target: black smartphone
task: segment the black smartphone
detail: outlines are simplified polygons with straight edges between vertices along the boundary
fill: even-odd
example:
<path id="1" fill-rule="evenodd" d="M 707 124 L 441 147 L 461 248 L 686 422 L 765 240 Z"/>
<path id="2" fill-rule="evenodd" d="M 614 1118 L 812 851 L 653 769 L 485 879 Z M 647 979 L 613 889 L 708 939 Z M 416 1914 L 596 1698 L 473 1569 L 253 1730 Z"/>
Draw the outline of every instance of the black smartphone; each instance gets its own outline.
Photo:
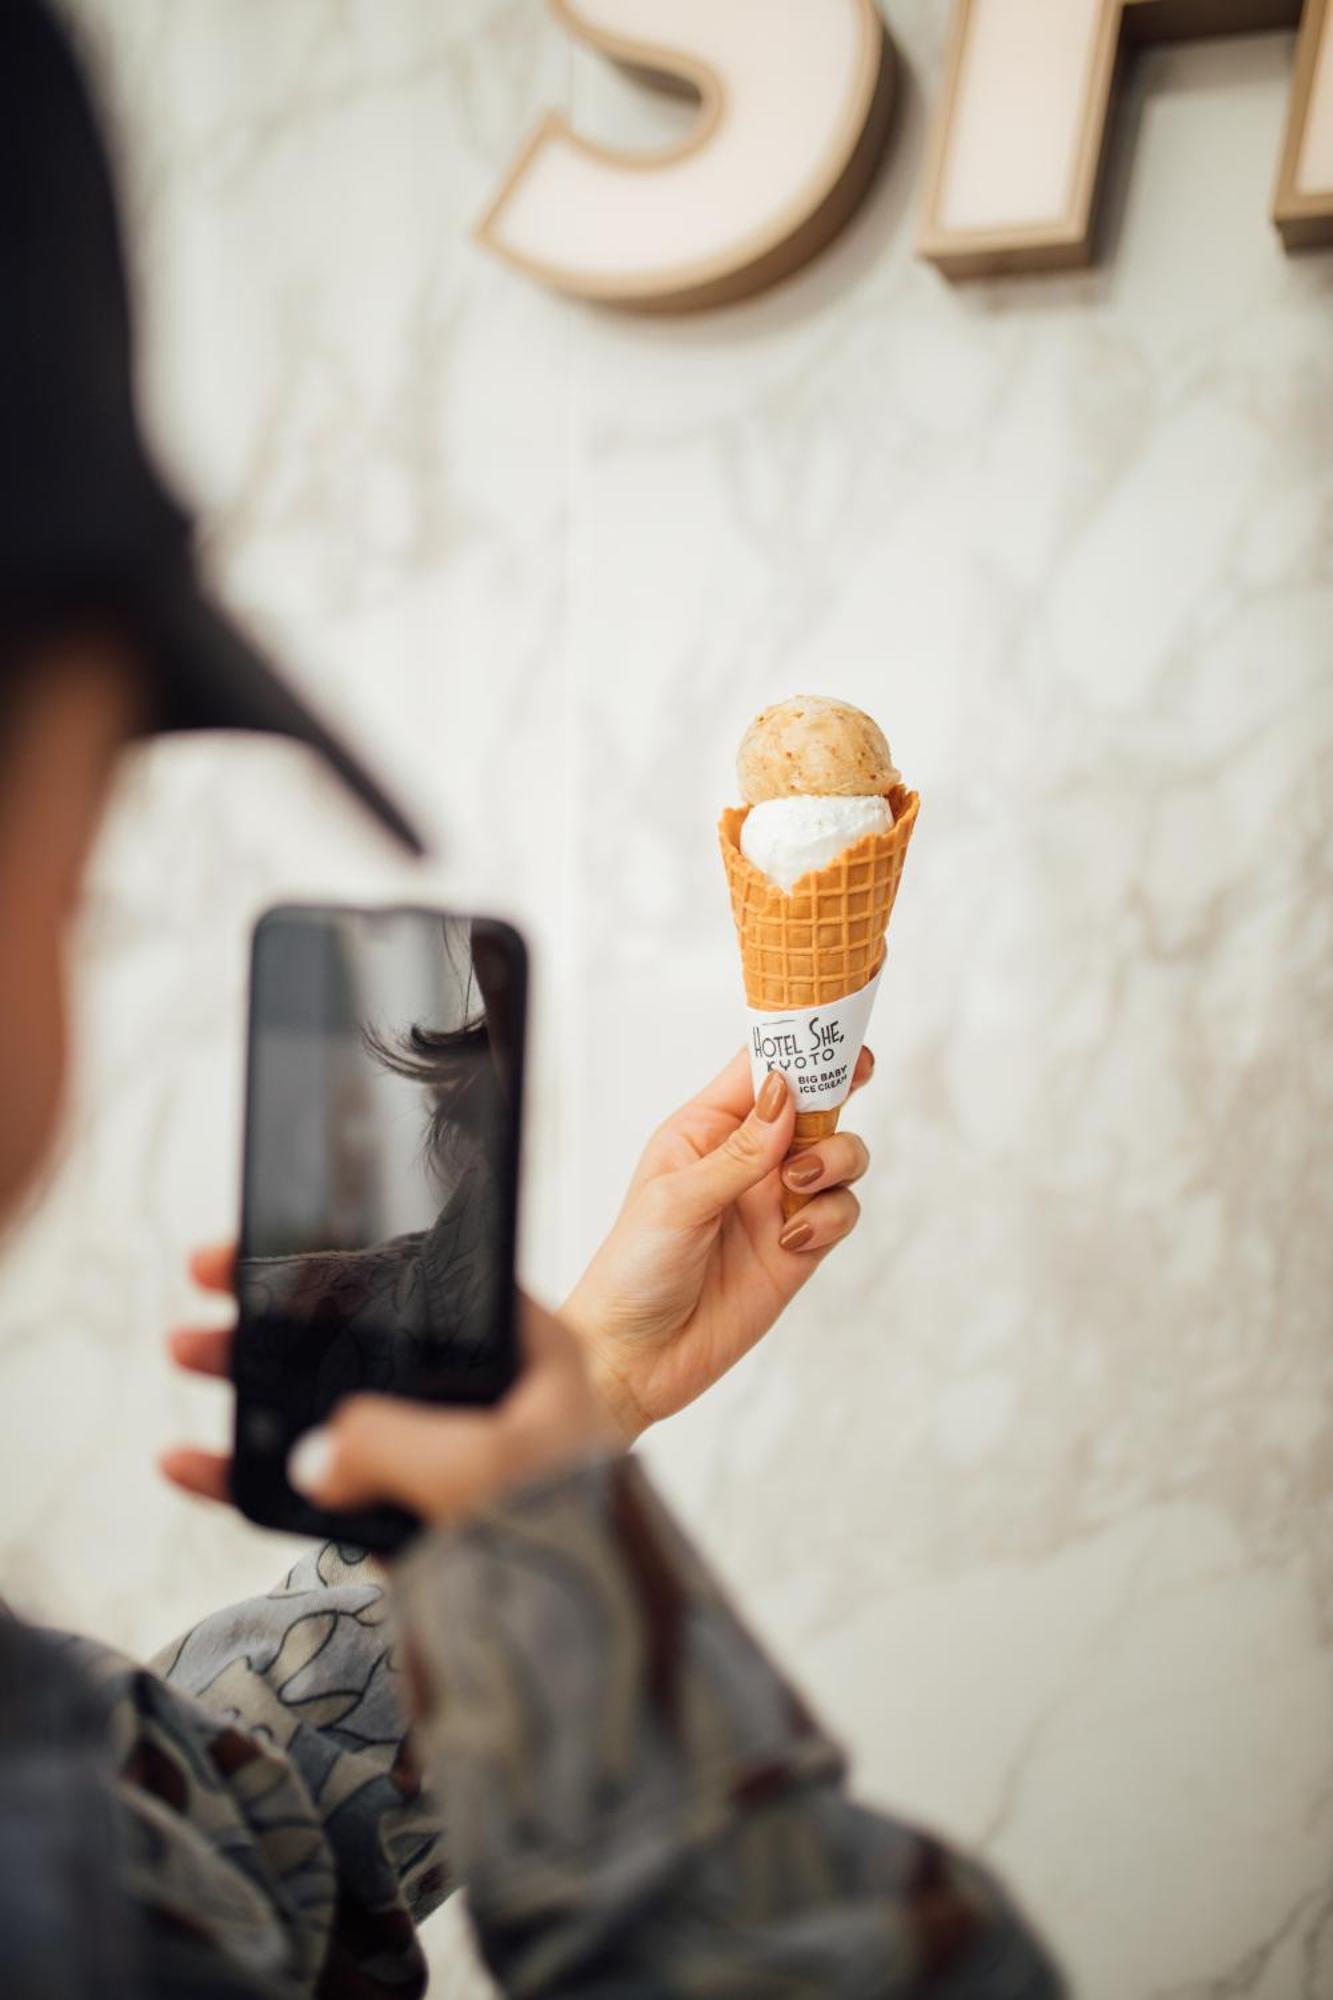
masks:
<path id="1" fill-rule="evenodd" d="M 285 1463 L 292 1445 L 349 1394 L 367 1390 L 437 1403 L 485 1405 L 501 1397 L 516 1376 L 514 1268 L 528 963 L 522 938 L 504 922 L 425 909 L 282 906 L 263 915 L 252 945 L 242 1210 L 236 1274 L 234 1499 L 247 1516 L 266 1525 L 383 1550 L 398 1546 L 418 1525 L 408 1513 L 387 1505 L 355 1514 L 323 1514 L 288 1486 Z"/>

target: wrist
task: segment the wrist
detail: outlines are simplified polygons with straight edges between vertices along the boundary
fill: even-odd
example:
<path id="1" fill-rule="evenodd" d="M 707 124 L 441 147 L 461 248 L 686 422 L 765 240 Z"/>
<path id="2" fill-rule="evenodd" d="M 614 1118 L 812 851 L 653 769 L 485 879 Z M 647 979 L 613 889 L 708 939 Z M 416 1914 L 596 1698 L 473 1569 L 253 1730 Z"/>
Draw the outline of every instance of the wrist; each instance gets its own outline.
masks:
<path id="1" fill-rule="evenodd" d="M 608 1339 L 588 1301 L 580 1296 L 581 1287 L 577 1287 L 560 1309 L 560 1318 L 570 1328 L 582 1351 L 590 1386 L 604 1412 L 615 1441 L 623 1448 L 633 1445 L 649 1426 L 651 1419 L 634 1392 L 622 1368 L 617 1366 Z"/>

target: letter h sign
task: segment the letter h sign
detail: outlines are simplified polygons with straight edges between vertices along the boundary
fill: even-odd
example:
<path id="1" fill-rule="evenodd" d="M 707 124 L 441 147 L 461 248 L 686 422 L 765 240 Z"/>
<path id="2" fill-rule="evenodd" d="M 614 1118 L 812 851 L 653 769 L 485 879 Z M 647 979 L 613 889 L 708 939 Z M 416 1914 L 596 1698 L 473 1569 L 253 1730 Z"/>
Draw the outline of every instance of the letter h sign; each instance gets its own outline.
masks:
<path id="1" fill-rule="evenodd" d="M 1333 4 L 1326 0 L 1196 0 L 957 0 L 945 91 L 934 125 L 918 251 L 952 277 L 982 276 L 1007 270 L 1060 268 L 1089 262 L 1117 78 L 1132 44 L 1298 26 L 1293 82 L 1277 179 L 1274 218 L 1289 250 L 1333 242 Z"/>

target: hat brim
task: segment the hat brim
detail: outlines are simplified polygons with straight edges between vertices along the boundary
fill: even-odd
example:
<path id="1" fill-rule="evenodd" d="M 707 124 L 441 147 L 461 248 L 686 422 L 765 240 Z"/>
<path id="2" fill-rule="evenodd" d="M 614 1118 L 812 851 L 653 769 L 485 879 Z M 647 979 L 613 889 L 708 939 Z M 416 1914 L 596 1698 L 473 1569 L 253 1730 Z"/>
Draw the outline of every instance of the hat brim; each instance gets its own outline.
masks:
<path id="1" fill-rule="evenodd" d="M 158 731 L 235 730 L 280 735 L 307 745 L 323 757 L 357 798 L 402 845 L 417 856 L 426 852 L 426 843 L 408 816 L 398 807 L 366 767 L 317 716 L 312 708 L 285 684 L 237 626 L 205 596 L 189 573 L 156 586 L 142 608 L 156 662 L 160 704 L 151 726 Z"/>

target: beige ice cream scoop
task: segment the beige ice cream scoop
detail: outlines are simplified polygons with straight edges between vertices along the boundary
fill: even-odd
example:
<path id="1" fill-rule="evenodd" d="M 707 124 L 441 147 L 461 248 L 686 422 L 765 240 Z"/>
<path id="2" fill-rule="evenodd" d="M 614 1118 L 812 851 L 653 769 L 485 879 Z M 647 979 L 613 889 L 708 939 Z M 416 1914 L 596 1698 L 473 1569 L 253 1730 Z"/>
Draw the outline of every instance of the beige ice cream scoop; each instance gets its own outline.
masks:
<path id="1" fill-rule="evenodd" d="M 762 710 L 745 731 L 736 761 L 742 799 L 749 804 L 793 796 L 833 797 L 886 795 L 901 782 L 883 732 L 869 715 L 849 704 L 821 696 L 797 696 Z"/>

